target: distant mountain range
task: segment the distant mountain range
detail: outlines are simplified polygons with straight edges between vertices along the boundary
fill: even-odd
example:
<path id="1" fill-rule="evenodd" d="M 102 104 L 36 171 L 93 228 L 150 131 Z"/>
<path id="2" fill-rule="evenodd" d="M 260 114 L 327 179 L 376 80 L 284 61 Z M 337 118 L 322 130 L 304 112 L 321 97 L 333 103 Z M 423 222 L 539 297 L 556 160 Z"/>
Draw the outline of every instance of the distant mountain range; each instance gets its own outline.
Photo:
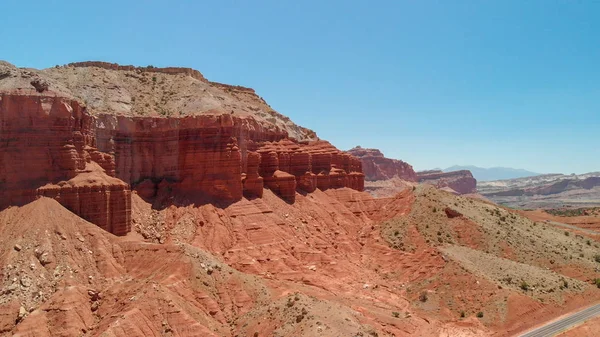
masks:
<path id="1" fill-rule="evenodd" d="M 456 165 L 442 170 L 446 172 L 461 170 L 469 170 L 478 181 L 487 181 L 500 180 L 520 178 L 522 177 L 537 176 L 541 174 L 523 169 L 518 169 L 502 167 L 483 168 L 471 165 L 459 166 L 461 165 Z"/>

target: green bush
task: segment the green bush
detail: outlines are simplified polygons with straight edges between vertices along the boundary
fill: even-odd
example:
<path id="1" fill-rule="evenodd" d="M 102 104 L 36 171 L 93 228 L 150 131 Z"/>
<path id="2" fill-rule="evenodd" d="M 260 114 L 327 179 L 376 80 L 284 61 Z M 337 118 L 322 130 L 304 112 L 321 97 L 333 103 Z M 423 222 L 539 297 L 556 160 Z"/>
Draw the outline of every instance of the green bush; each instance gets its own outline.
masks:
<path id="1" fill-rule="evenodd" d="M 522 281 L 520 285 L 520 288 L 525 291 L 528 291 L 530 287 L 528 283 L 524 281 Z"/>
<path id="2" fill-rule="evenodd" d="M 594 280 L 594 284 L 599 288 L 600 288 L 600 278 Z"/>

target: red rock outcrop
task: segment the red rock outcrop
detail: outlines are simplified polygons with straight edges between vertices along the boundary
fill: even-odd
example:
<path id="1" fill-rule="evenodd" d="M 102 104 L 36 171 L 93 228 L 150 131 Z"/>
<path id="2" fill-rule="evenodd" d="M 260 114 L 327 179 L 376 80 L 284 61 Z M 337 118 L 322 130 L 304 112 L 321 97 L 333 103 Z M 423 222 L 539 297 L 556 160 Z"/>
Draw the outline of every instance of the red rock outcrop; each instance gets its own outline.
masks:
<path id="1" fill-rule="evenodd" d="M 397 177 L 403 180 L 415 182 L 417 181 L 417 176 L 411 165 L 401 160 L 386 158 L 380 150 L 363 148 L 359 146 L 349 150 L 348 153 L 361 159 L 362 163 L 362 167 L 365 175 L 365 179 L 369 181 L 385 180 Z"/>
<path id="2" fill-rule="evenodd" d="M 262 195 L 263 185 L 271 189 L 288 201 L 293 202 L 296 187 L 311 193 L 317 186 L 322 189 L 346 187 L 362 190 L 364 186 L 360 160 L 340 151 L 325 140 L 300 143 L 287 138 L 286 132 L 273 132 L 252 119 L 216 113 L 182 118 L 154 118 L 115 116 L 103 114 L 96 116 L 95 128 L 98 147 L 104 152 L 115 152 L 115 176 L 139 189 L 142 196 L 152 197 L 160 193 L 158 185 L 164 181 L 169 182 L 163 185 L 175 195 L 189 199 L 203 198 L 207 201 L 219 200 L 230 202 L 239 200 L 244 194 L 249 197 Z"/>
<path id="3" fill-rule="evenodd" d="M 306 192 L 313 192 L 316 188 L 323 189 L 349 187 L 360 191 L 364 190 L 364 174 L 362 173 L 361 162 L 355 157 L 339 150 L 326 141 L 315 141 L 303 143 L 298 143 L 287 139 L 276 142 L 266 142 L 256 146 L 256 150 L 261 156 L 260 174 L 265 178 L 265 184 L 280 195 L 287 194 L 287 201 L 293 201 L 293 194 L 289 190 L 292 186 Z M 295 184 L 289 183 L 292 177 Z M 285 171 L 289 174 L 281 174 Z"/>
<path id="4" fill-rule="evenodd" d="M 436 170 L 431 171 L 417 172 L 419 182 L 431 184 L 441 189 L 448 189 L 459 194 L 477 193 L 476 184 L 478 183 L 469 170 L 464 170 L 449 172 L 444 172 Z"/>
<path id="5" fill-rule="evenodd" d="M 158 184 L 164 180 L 168 182 L 168 189 L 182 197 L 229 201 L 239 200 L 243 194 L 242 173 L 246 173 L 244 183 L 249 193 L 260 196 L 261 181 L 257 171 L 260 158 L 255 155 L 249 155 L 247 148 L 250 140 L 259 142 L 282 139 L 286 133 L 275 133 L 265 129 L 253 119 L 234 117 L 228 114 L 191 116 L 183 118 L 134 117 L 116 116 L 103 114 L 96 117 L 96 137 L 99 148 L 104 151 L 114 151 L 116 159 L 116 176 L 126 182 L 136 186 L 145 180 L 143 187 L 148 195 L 153 190 L 158 191 Z"/>
<path id="6" fill-rule="evenodd" d="M 96 149 L 92 127 L 93 120 L 75 100 L 58 97 L 53 93 L 46 91 L 42 94 L 33 90 L 18 90 L 0 94 L 0 209 L 12 205 L 21 205 L 32 201 L 39 196 L 48 196 L 56 199 L 71 211 L 109 231 L 119 235 L 127 233 L 130 229 L 130 190 L 127 184 L 113 177 L 115 170 L 114 158 L 109 154 L 100 152 Z"/>
<path id="7" fill-rule="evenodd" d="M 19 69 L 1 63 L 4 76 L 0 86 L 2 97 L 0 115 L 0 207 L 25 204 L 40 196 L 52 197 L 77 214 L 114 234 L 126 234 L 130 229 L 130 185 L 143 197 L 161 206 L 167 203 L 233 203 L 245 197 L 262 197 L 264 186 L 292 204 L 298 189 L 305 192 L 346 187 L 363 190 L 364 182 L 360 160 L 339 150 L 327 142 L 305 140 L 317 138 L 314 132 L 295 125 L 288 118 L 268 109 L 268 105 L 249 88 L 209 82 L 197 71 L 185 68 L 140 68 L 101 62 L 82 62 L 61 68 L 52 74 Z M 75 97 L 90 97 L 99 93 L 86 91 L 88 87 L 101 88 L 100 84 L 63 86 L 69 77 L 88 72 L 101 76 L 113 71 L 112 75 L 133 78 L 141 72 L 167 73 L 160 80 L 187 83 L 187 87 L 201 86 L 225 99 L 241 102 L 236 110 L 227 110 L 211 101 L 193 100 L 185 101 L 198 108 L 175 117 L 125 115 L 110 109 L 123 107 L 121 103 L 109 99 L 105 105 L 95 102 L 84 108 Z M 147 83 L 141 78 L 137 88 L 130 81 L 126 90 L 141 90 Z M 202 95 L 214 97 L 210 92 Z M 202 110 L 211 105 L 214 109 Z M 86 68 L 80 72 L 74 68 Z M 253 115 L 247 111 L 259 111 Z"/>

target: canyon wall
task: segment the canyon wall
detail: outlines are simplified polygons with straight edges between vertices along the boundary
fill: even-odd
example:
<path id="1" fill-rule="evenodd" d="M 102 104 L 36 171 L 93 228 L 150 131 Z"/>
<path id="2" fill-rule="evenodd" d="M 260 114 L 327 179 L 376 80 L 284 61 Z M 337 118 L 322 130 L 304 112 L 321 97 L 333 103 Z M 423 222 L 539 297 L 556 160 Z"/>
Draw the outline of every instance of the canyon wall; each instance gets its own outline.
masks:
<path id="1" fill-rule="evenodd" d="M 96 150 L 92 130 L 93 120 L 76 101 L 55 96 L 50 92 L 41 94 L 34 90 L 18 90 L 0 94 L 0 209 L 13 205 L 22 205 L 32 201 L 39 196 L 48 196 L 53 197 L 70 210 L 84 218 L 115 234 L 126 234 L 130 229 L 130 190 L 127 184 L 113 177 L 115 172 L 115 165 L 113 156 Z"/>
<path id="2" fill-rule="evenodd" d="M 260 197 L 265 186 L 289 202 L 294 202 L 296 191 L 312 192 L 317 188 L 322 189 L 348 187 L 358 190 L 364 189 L 364 177 L 359 159 L 340 151 L 326 141 L 297 142 L 288 139 L 286 133 L 267 130 L 251 118 L 239 118 L 227 114 L 191 116 L 186 118 L 128 117 L 103 114 L 91 117 L 77 101 L 55 96 L 50 92 L 40 94 L 32 90 L 2 94 L 0 110 L 0 207 L 25 204 L 40 196 L 52 197 L 78 215 L 115 234 L 126 234 L 130 229 L 130 185 L 135 187 L 143 198 L 152 199 L 158 196 L 183 199 L 193 202 L 235 202 L 244 197 Z"/>
<path id="3" fill-rule="evenodd" d="M 478 183 L 469 170 L 464 170 L 449 172 L 444 172 L 436 170 L 431 171 L 417 172 L 418 182 L 431 184 L 441 189 L 448 189 L 459 194 L 477 193 L 476 183 Z"/>
<path id="4" fill-rule="evenodd" d="M 175 203 L 194 204 L 210 203 L 224 205 L 246 198 L 262 197 L 263 188 L 269 188 L 287 202 L 294 203 L 297 191 L 309 193 L 318 188 L 322 190 L 347 187 L 362 191 L 364 187 L 364 177 L 360 160 L 317 138 L 314 132 L 296 125 L 286 117 L 271 110 L 252 89 L 209 82 L 197 71 L 185 68 L 139 68 L 100 62 L 86 62 L 52 70 L 57 72 L 54 78 L 45 73 L 17 68 L 9 64 L 0 63 L 0 209 L 15 205 L 24 205 L 41 196 L 54 198 L 74 213 L 112 233 L 122 235 L 130 231 L 131 186 L 142 197 L 159 207 Z M 90 107 L 80 102 L 91 102 L 97 97 L 114 97 L 114 90 L 128 90 L 124 85 L 119 87 L 108 80 L 102 82 L 107 91 L 89 93 L 86 88 L 102 88 L 99 83 L 69 80 L 73 76 L 83 76 L 91 82 L 98 76 L 107 76 L 107 69 L 115 77 L 129 78 L 133 72 L 152 72 L 168 74 L 162 80 L 186 82 L 184 88 L 195 88 L 181 105 L 189 103 L 201 110 L 175 117 L 135 115 L 126 115 L 110 109 L 121 105 L 92 103 Z M 214 96 L 212 92 L 232 101 L 241 102 L 236 111 L 229 105 L 201 111 L 204 98 Z M 143 81 L 133 83 L 140 88 L 148 84 Z"/>
<path id="5" fill-rule="evenodd" d="M 369 149 L 358 146 L 349 150 L 348 153 L 361 159 L 362 165 L 366 180 L 370 181 L 385 180 L 397 177 L 403 180 L 415 182 L 417 181 L 417 176 L 411 165 L 401 160 L 386 158 L 380 150 L 376 149 Z"/>
<path id="6" fill-rule="evenodd" d="M 116 176 L 137 189 L 143 197 L 148 199 L 169 194 L 195 202 L 209 202 L 216 199 L 225 202 L 234 202 L 244 197 L 262 197 L 262 187 L 268 187 L 290 203 L 294 201 L 296 190 L 311 192 L 318 188 L 322 189 L 346 187 L 362 190 L 364 186 L 364 177 L 359 159 L 338 150 L 326 141 L 298 142 L 288 139 L 285 132 L 273 132 L 251 118 L 242 118 L 224 114 L 204 115 L 181 118 L 153 118 L 116 116 L 103 114 L 96 117 L 96 141 L 100 150 L 114 153 L 116 160 Z"/>

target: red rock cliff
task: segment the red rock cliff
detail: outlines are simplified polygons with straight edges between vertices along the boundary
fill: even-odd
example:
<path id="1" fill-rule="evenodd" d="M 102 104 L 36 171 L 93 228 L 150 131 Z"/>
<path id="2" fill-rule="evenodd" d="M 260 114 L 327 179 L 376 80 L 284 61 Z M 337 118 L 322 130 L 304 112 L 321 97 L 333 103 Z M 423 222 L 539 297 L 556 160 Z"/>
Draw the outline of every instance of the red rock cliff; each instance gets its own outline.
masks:
<path id="1" fill-rule="evenodd" d="M 424 171 L 418 173 L 418 181 L 422 183 L 428 183 L 440 188 L 448 188 L 459 194 L 463 194 L 476 193 L 477 191 L 476 186 L 477 182 L 470 171 L 464 170 L 449 172 L 444 172 L 435 170 L 433 171 Z"/>
<path id="2" fill-rule="evenodd" d="M 273 132 L 251 118 L 242 118 L 224 114 L 205 115 L 177 118 L 123 117 L 102 114 L 96 118 L 96 137 L 98 146 L 101 150 L 115 153 L 117 177 L 139 189 L 143 197 L 152 198 L 164 194 L 167 189 L 172 196 L 185 197 L 190 200 L 204 198 L 196 201 L 209 201 L 219 200 L 229 202 L 237 201 L 244 195 L 248 197 L 261 197 L 263 186 L 271 189 L 289 202 L 294 202 L 296 188 L 310 193 L 317 188 L 323 189 L 345 187 L 363 190 L 364 178 L 359 160 L 324 141 L 298 142 L 288 139 L 286 132 Z"/>
<path id="3" fill-rule="evenodd" d="M 113 157 L 96 149 L 92 132 L 92 119 L 76 101 L 55 96 L 52 92 L 39 93 L 34 90 L 18 90 L 0 94 L 0 209 L 13 205 L 21 205 L 34 200 L 39 196 L 53 197 L 70 210 L 84 218 L 115 234 L 126 234 L 130 229 L 130 190 L 127 184 L 113 177 L 115 168 Z"/>
<path id="4" fill-rule="evenodd" d="M 298 143 L 287 139 L 276 142 L 266 142 L 257 146 L 257 151 L 261 156 L 260 172 L 265 180 L 265 185 L 277 192 L 289 201 L 293 201 L 294 192 L 296 188 L 308 192 L 313 192 L 316 188 L 323 189 L 347 187 L 360 191 L 364 190 L 364 176 L 361 163 L 359 159 L 347 153 L 342 152 L 326 141 L 314 141 L 303 143 Z"/>
<path id="5" fill-rule="evenodd" d="M 411 165 L 403 161 L 394 159 L 387 158 L 377 149 L 366 149 L 359 146 L 347 151 L 352 155 L 358 157 L 362 161 L 362 165 L 366 180 L 370 181 L 385 180 L 397 177 L 403 180 L 417 182 L 417 176 Z"/>
<path id="6" fill-rule="evenodd" d="M 316 139 L 314 132 L 296 125 L 286 117 L 272 110 L 252 89 L 209 82 L 197 71 L 185 68 L 139 68 L 100 62 L 86 62 L 42 72 L 21 69 L 0 62 L 0 207 L 25 204 L 40 196 L 52 197 L 80 216 L 115 234 L 124 234 L 130 230 L 130 185 L 142 196 L 164 206 L 168 202 L 205 203 L 235 202 L 244 197 L 262 197 L 264 186 L 272 190 L 288 202 L 294 202 L 297 190 L 307 192 L 345 187 L 362 190 L 365 184 L 360 160 L 339 150 L 327 142 Z M 151 92 L 167 87 L 166 82 L 187 94 L 186 98 L 172 99 L 173 106 L 189 110 L 184 114 L 170 117 L 145 115 L 146 109 L 129 113 L 118 92 L 135 91 L 140 100 Z M 161 72 L 160 86 L 136 77 L 137 72 Z M 173 92 L 165 89 L 164 96 L 157 106 L 167 104 Z M 88 102 L 89 109 L 83 106 L 80 101 Z"/>

